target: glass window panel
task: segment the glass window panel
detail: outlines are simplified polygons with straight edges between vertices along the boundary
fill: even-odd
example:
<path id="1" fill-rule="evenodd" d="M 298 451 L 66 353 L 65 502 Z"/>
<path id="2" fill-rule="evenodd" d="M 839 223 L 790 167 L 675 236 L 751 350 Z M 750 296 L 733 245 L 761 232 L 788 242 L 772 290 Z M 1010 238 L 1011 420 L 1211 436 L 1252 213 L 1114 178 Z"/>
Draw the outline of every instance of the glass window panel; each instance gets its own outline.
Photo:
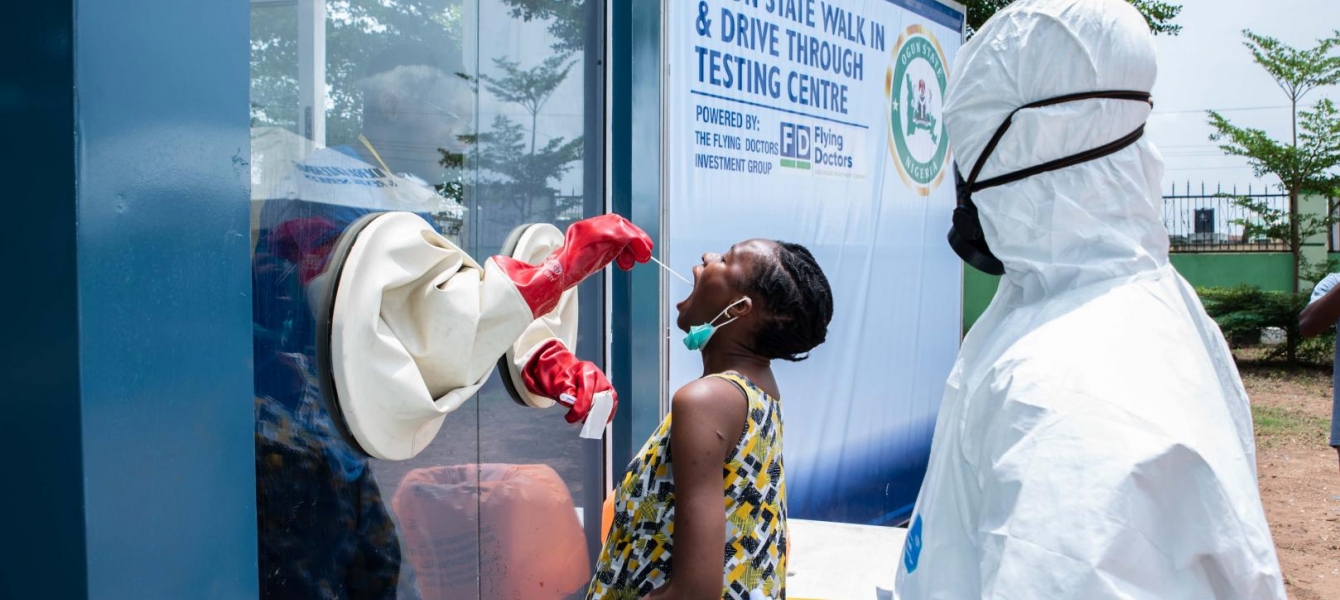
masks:
<path id="1" fill-rule="evenodd" d="M 495 374 L 475 397 L 450 414 L 431 446 L 407 462 L 369 460 L 344 442 L 328 413 L 317 381 L 316 326 L 308 291 L 324 271 L 332 243 L 358 216 L 384 210 L 413 211 L 481 262 L 498 251 L 513 227 L 543 221 L 560 227 L 600 211 L 599 189 L 586 189 L 600 158 L 583 156 L 589 137 L 602 131 L 589 114 L 584 50 L 588 16 L 586 0 L 252 0 L 251 58 L 253 299 L 259 536 L 262 598 L 564 598 L 584 596 L 600 524 L 602 445 L 579 439 L 558 408 L 533 410 L 514 403 Z M 603 363 L 603 297 L 599 280 L 584 284 L 578 349 L 580 357 Z"/>

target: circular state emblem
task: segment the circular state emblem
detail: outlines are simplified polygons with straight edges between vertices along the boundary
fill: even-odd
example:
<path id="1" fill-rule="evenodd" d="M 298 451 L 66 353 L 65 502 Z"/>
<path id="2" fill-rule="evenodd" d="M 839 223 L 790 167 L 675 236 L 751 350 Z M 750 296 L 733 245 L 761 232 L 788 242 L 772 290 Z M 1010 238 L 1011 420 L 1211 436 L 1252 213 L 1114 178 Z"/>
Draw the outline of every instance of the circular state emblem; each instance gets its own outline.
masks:
<path id="1" fill-rule="evenodd" d="M 949 149 L 949 143 L 942 117 L 944 94 L 947 87 L 946 61 L 942 50 L 932 33 L 920 25 L 913 25 L 901 34 L 893 50 L 893 64 L 886 73 L 885 90 L 889 108 L 889 128 L 888 143 L 893 159 L 904 182 L 919 195 L 926 196 L 944 180 Z"/>

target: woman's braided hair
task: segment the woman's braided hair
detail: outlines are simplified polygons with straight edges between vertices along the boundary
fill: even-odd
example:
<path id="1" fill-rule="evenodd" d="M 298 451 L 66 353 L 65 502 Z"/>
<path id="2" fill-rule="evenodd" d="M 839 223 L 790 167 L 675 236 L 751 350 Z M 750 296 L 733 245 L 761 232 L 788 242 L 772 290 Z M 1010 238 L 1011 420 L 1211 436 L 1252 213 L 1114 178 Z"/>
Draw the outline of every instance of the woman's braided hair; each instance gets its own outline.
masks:
<path id="1" fill-rule="evenodd" d="M 764 304 L 767 310 L 757 326 L 751 350 L 770 359 L 797 361 L 806 359 L 810 351 L 825 341 L 828 326 L 832 318 L 833 300 L 828 280 L 810 251 L 802 245 L 777 240 L 776 260 L 759 262 L 758 272 L 742 286 L 750 296 Z"/>

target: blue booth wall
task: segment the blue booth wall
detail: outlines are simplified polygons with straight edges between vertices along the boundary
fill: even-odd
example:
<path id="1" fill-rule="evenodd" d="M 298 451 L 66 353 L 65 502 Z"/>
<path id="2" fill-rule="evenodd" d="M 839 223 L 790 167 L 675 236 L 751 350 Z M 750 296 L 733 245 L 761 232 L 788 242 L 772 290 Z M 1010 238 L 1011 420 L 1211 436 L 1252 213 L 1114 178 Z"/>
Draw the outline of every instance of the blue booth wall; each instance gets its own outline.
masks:
<path id="1" fill-rule="evenodd" d="M 17 168 L 8 202 L 14 231 L 4 238 L 18 284 L 7 295 L 16 308 L 15 334 L 3 342 L 3 448 L 15 467 L 0 506 L 9 517 L 5 566 L 0 572 L 0 598 L 253 598 L 257 595 L 255 493 L 252 431 L 250 301 L 248 220 L 247 3 L 241 2 L 187 3 L 165 0 L 129 0 L 115 3 L 36 3 L 4 25 L 9 58 L 1 104 L 11 126 L 6 155 Z"/>
<path id="2" fill-rule="evenodd" d="M 76 3 L 76 109 L 78 216 L 78 273 L 89 589 L 91 598 L 253 597 L 256 585 L 250 570 L 255 561 L 253 421 L 250 397 L 251 361 L 248 213 L 247 16 L 243 2 L 132 1 Z"/>
<path id="3" fill-rule="evenodd" d="M 50 2 L 33 5 L 3 27 L 9 56 L 0 85 L 0 109 L 10 118 L 6 156 L 16 168 L 8 197 L 12 230 L 3 238 L 13 274 L 5 303 L 18 316 L 1 346 L 0 445 L 14 465 L 0 507 L 10 519 L 0 577 L 0 598 L 256 598 L 261 592 L 258 580 L 257 480 L 252 307 L 252 29 L 255 6 L 280 7 L 297 2 L 173 2 L 166 0 L 130 0 L 117 3 Z M 579 180 L 577 209 L 583 216 L 605 212 L 604 2 L 577 2 L 584 54 L 570 56 L 573 95 L 553 104 L 554 115 L 584 135 L 583 157 L 564 186 Z M 469 429 L 469 463 L 526 462 L 521 453 L 561 453 L 582 471 L 569 482 L 591 515 L 610 483 L 601 479 L 601 445 L 580 444 L 555 410 L 526 417 L 563 433 L 561 440 L 546 444 L 482 445 L 518 432 L 511 417 L 481 419 L 481 402 L 497 413 L 522 411 L 497 393 L 463 411 L 455 425 Z M 549 28 L 548 17 L 513 16 L 501 0 L 464 0 L 455 16 L 496 34 L 474 41 L 467 65 L 472 74 L 499 75 L 494 59 L 514 56 L 527 67 L 544 57 L 520 48 L 552 42 L 533 33 Z M 583 321 L 590 333 L 579 342 L 580 354 L 600 360 L 610 338 L 628 341 L 625 331 L 606 332 L 604 282 L 595 278 L 583 287 Z M 470 245 L 485 256 L 496 251 L 501 242 L 478 233 Z M 588 554 L 599 548 L 597 519 L 590 519 L 584 540 Z M 494 100 L 474 109 L 484 124 L 503 111 Z M 611 377 L 628 381 L 629 364 L 610 366 Z M 622 447 L 631 444 L 626 429 L 616 433 Z"/>

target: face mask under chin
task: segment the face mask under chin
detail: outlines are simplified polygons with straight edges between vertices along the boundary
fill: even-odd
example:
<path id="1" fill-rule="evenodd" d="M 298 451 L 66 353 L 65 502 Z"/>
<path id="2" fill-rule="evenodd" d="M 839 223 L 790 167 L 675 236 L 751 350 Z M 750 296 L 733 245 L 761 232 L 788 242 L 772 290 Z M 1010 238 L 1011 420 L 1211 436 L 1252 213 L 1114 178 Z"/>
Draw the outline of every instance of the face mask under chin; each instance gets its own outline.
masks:
<path id="1" fill-rule="evenodd" d="M 719 325 L 714 324 L 718 319 L 727 314 L 729 310 L 738 304 L 745 301 L 745 298 L 741 298 L 729 305 L 710 321 L 706 323 L 691 326 L 688 333 L 683 339 L 684 346 L 692 351 L 701 350 L 706 345 L 717 329 L 725 326 L 736 320 L 738 317 L 730 318 Z"/>

